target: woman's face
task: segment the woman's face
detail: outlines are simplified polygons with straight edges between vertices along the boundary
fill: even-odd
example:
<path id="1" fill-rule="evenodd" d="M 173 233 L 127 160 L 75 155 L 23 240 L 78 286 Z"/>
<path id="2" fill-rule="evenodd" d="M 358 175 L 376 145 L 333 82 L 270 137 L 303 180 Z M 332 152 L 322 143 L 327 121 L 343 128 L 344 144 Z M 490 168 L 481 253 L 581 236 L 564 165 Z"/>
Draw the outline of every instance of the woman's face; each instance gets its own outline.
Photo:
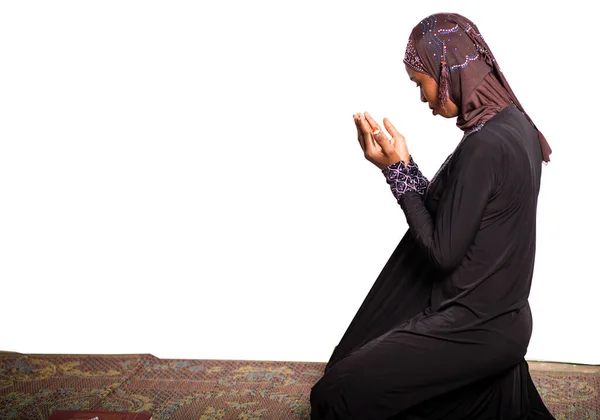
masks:
<path id="1" fill-rule="evenodd" d="M 420 94 L 422 102 L 428 103 L 433 115 L 440 115 L 447 118 L 457 117 L 459 114 L 459 110 L 456 104 L 450 100 L 448 100 L 443 107 L 439 100 L 438 87 L 438 83 L 433 78 L 426 74 L 418 72 L 406 65 L 405 67 L 411 81 L 415 82 L 420 89 Z"/>

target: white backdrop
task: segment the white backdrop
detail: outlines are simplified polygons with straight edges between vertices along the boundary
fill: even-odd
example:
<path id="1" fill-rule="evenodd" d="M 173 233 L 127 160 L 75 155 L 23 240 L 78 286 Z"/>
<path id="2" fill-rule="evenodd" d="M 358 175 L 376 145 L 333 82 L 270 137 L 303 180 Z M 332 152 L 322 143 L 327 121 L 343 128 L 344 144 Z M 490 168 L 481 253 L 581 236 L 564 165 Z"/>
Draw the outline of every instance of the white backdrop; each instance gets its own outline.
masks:
<path id="1" fill-rule="evenodd" d="M 534 331 L 527 359 L 600 364 L 598 300 L 600 293 L 597 259 L 600 230 L 595 203 L 598 153 L 598 54 L 594 27 L 588 19 L 592 3 L 571 0 L 568 7 L 547 7 L 547 2 L 504 1 L 501 9 L 480 1 L 445 2 L 353 1 L 336 2 L 226 1 L 104 1 L 4 2 L 0 3 L 0 320 L 0 349 L 31 353 L 151 353 L 159 357 L 318 361 L 326 361 L 404 232 L 405 220 L 379 170 L 362 157 L 351 114 L 369 110 L 379 121 L 387 115 L 404 135 L 423 172 L 431 177 L 462 136 L 452 121 L 432 116 L 405 73 L 402 61 L 407 34 L 425 15 L 441 11 L 457 11 L 476 21 L 518 96 L 555 151 L 545 170 L 539 204 L 538 254 L 531 299 L 534 315 Z"/>

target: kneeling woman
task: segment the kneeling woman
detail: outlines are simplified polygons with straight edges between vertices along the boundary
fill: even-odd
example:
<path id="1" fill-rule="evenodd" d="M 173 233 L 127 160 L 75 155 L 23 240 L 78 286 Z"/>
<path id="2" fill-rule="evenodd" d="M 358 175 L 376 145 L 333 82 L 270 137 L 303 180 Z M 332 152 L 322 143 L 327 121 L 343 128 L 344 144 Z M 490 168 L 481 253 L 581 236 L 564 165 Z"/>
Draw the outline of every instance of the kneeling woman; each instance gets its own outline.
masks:
<path id="1" fill-rule="evenodd" d="M 421 21 L 411 32 L 404 60 L 409 77 L 420 88 L 422 101 L 428 103 L 434 114 L 457 119 L 457 125 L 465 132 L 462 140 L 431 181 L 424 177 L 410 155 L 404 138 L 386 118 L 383 123 L 391 139 L 368 113 L 355 115 L 359 141 L 366 157 L 381 169 L 407 219 L 409 229 L 383 269 L 328 362 L 324 375 L 314 386 L 311 393 L 312 419 L 500 419 L 553 418 L 538 395 L 524 359 L 532 332 L 532 318 L 528 301 L 534 264 L 536 229 L 536 209 L 543 161 L 549 161 L 550 147 L 523 110 L 474 23 L 457 14 L 436 14 Z"/>

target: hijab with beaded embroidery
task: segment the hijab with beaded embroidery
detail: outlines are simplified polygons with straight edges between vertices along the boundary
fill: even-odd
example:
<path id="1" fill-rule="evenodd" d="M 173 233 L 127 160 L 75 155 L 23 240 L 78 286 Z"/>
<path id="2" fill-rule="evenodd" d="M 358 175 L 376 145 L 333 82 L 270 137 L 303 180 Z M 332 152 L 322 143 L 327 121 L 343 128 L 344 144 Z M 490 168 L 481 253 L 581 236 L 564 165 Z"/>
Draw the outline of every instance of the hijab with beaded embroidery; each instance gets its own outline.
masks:
<path id="1" fill-rule="evenodd" d="M 459 14 L 441 13 L 426 17 L 413 29 L 409 38 L 404 59 L 404 63 L 416 71 L 427 74 L 438 82 L 440 101 L 443 105 L 449 99 L 459 107 L 460 111 L 456 125 L 465 132 L 488 120 L 512 103 L 525 114 L 531 123 L 535 126 L 514 94 L 489 48 L 474 23 Z M 538 129 L 538 136 L 544 162 L 549 162 L 552 151 L 543 134 Z"/>

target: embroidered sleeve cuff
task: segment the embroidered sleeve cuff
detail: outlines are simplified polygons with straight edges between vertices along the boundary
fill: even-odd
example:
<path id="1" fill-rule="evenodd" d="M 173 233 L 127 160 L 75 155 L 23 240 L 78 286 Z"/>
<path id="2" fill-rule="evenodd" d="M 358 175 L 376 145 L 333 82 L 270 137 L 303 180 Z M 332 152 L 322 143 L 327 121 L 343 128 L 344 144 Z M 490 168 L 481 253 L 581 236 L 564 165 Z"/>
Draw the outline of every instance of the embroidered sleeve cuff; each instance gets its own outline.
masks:
<path id="1" fill-rule="evenodd" d="M 405 165 L 403 160 L 388 166 L 382 170 L 387 182 L 390 186 L 391 190 L 397 201 L 408 191 L 414 191 L 421 195 L 425 193 L 428 187 L 429 182 L 420 171 L 417 165 L 413 160 L 411 155 L 408 165 Z"/>

